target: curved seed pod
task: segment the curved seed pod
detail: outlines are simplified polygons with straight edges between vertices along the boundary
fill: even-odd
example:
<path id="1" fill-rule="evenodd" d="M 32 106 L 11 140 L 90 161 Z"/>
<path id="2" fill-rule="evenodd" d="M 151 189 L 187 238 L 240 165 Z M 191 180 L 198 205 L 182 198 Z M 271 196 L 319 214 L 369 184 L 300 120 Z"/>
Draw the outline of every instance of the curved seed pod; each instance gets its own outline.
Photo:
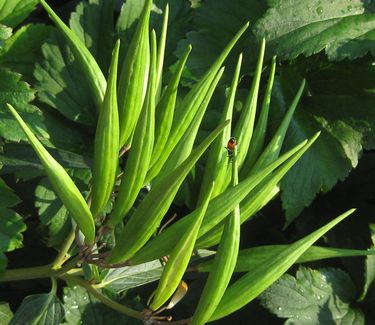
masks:
<path id="1" fill-rule="evenodd" d="M 184 135 L 186 130 L 190 125 L 210 89 L 212 82 L 216 76 L 222 64 L 235 44 L 249 26 L 247 22 L 237 33 L 228 44 L 214 63 L 198 83 L 194 85 L 194 86 L 184 98 L 180 105 L 176 109 L 171 132 L 169 139 L 164 149 L 156 162 L 154 163 L 147 176 L 147 182 L 151 181 L 154 177 L 158 175 L 163 166 L 168 159 L 172 151 Z"/>
<path id="2" fill-rule="evenodd" d="M 7 107 L 15 118 L 27 137 L 31 145 L 38 156 L 44 168 L 54 190 L 72 216 L 81 231 L 85 236 L 85 240 L 87 244 L 91 244 L 94 242 L 95 234 L 95 227 L 92 215 L 88 206 L 80 192 L 70 177 L 62 166 L 53 158 L 36 137 L 13 107 L 7 103 Z"/>
<path id="3" fill-rule="evenodd" d="M 199 209 L 197 217 L 191 224 L 174 248 L 165 267 L 160 280 L 151 304 L 150 307 L 153 310 L 157 310 L 171 297 L 179 285 L 185 272 L 191 257 L 200 226 L 208 206 L 214 186 L 214 182 L 212 182 L 210 190 L 208 193 Z"/>
<path id="4" fill-rule="evenodd" d="M 228 160 L 227 153 L 223 149 L 227 144 L 228 139 L 231 137 L 231 125 L 229 124 L 214 142 L 210 151 L 209 152 L 206 164 L 198 200 L 199 205 L 207 190 L 207 185 L 214 176 L 215 174 L 215 189 L 213 195 L 213 197 L 217 196 L 221 191 L 223 179 L 225 178 L 228 164 Z M 228 120 L 232 120 L 233 109 L 237 87 L 239 79 L 242 60 L 242 54 L 240 54 L 229 91 L 225 106 L 221 118 L 222 121 Z"/>
<path id="5" fill-rule="evenodd" d="M 208 279 L 204 287 L 203 292 L 197 306 L 190 324 L 195 325 L 205 324 L 214 312 L 222 297 L 228 285 L 234 270 L 236 263 L 239 249 L 240 227 L 240 209 L 238 203 L 234 208 L 233 212 L 227 217 L 220 243 L 216 254 L 214 258 L 213 266 L 209 274 Z M 236 159 L 236 149 L 234 147 L 232 159 L 232 183 L 235 187 L 238 183 L 238 169 Z"/>
<path id="6" fill-rule="evenodd" d="M 200 229 L 198 237 L 202 236 L 215 226 L 229 214 L 234 208 L 238 204 L 261 182 L 277 168 L 294 155 L 302 155 L 311 144 L 307 145 L 307 141 L 303 141 L 302 143 L 285 153 L 273 163 L 257 174 L 247 178 L 239 183 L 236 187 L 230 188 L 210 201 L 210 203 Z M 130 264 L 140 264 L 169 254 L 171 249 L 179 239 L 186 228 L 196 216 L 196 211 L 194 211 L 183 218 L 164 230 L 164 231 L 154 238 L 130 260 Z"/>
<path id="7" fill-rule="evenodd" d="M 270 142 L 264 150 L 254 165 L 250 172 L 251 173 L 258 170 L 271 162 L 276 159 L 280 152 L 287 130 L 296 108 L 303 93 L 305 86 L 305 80 L 303 80 L 297 93 L 293 100 L 293 101 L 283 119 L 275 134 Z"/>
<path id="8" fill-rule="evenodd" d="M 119 140 L 119 123 L 117 97 L 117 74 L 119 50 L 120 46 L 120 41 L 118 40 L 115 45 L 112 56 L 112 60 L 109 73 L 109 79 L 102 107 L 99 114 L 95 138 L 94 163 L 93 170 L 93 180 L 91 208 L 92 213 L 95 217 L 104 209 L 111 195 L 115 181 L 118 162 Z"/>
<path id="9" fill-rule="evenodd" d="M 158 161 L 159 156 L 163 151 L 168 140 L 173 120 L 175 106 L 176 102 L 177 94 L 178 87 L 183 70 L 187 59 L 192 47 L 189 45 L 185 51 L 183 56 L 180 61 L 174 74 L 167 88 L 161 98 L 156 108 L 155 135 L 155 144 L 153 153 L 152 158 L 152 164 Z"/>
<path id="10" fill-rule="evenodd" d="M 168 210 L 177 192 L 183 181 L 191 169 L 206 150 L 211 143 L 229 122 L 229 120 L 218 126 L 191 154 L 181 165 L 174 170 L 155 186 L 151 190 L 138 207 L 124 228 L 117 240 L 114 248 L 108 260 L 109 263 L 118 263 L 127 260 L 135 254 L 149 239 L 156 230 L 165 214 Z"/>
<path id="11" fill-rule="evenodd" d="M 82 69 L 91 89 L 97 108 L 100 109 L 103 101 L 106 88 L 106 80 L 99 66 L 90 52 L 79 38 L 56 14 L 48 4 L 44 0 L 40 0 L 40 2 L 50 17 L 61 32 L 69 44 L 75 56 L 79 62 Z"/>
<path id="12" fill-rule="evenodd" d="M 162 75 L 164 58 L 165 52 L 166 40 L 168 25 L 169 11 L 169 7 L 168 3 L 165 7 L 164 12 L 162 27 L 161 33 L 158 44 L 157 62 L 156 64 L 157 68 L 156 89 L 156 95 L 157 101 L 159 100 L 161 92 L 162 86 Z"/>
<path id="13" fill-rule="evenodd" d="M 260 113 L 251 141 L 248 153 L 246 158 L 241 168 L 240 175 L 247 175 L 251 168 L 254 164 L 256 160 L 259 156 L 262 150 L 264 145 L 267 127 L 269 111 L 274 80 L 275 73 L 276 69 L 276 56 L 273 56 L 272 62 L 268 80 L 266 89 Z"/>
<path id="14" fill-rule="evenodd" d="M 210 320 L 211 321 L 216 320 L 232 313 L 245 305 L 255 298 L 272 284 L 286 272 L 310 246 L 328 231 L 344 219 L 355 211 L 355 209 L 351 209 L 319 229 L 307 236 L 290 245 L 281 252 L 276 252 L 261 265 L 258 268 L 247 273 L 229 287 L 225 293 Z"/>
<path id="15" fill-rule="evenodd" d="M 125 168 L 125 172 L 121 180 L 121 183 L 116 201 L 108 222 L 109 226 L 114 227 L 129 212 L 137 198 L 139 192 L 143 185 L 146 174 L 149 168 L 154 142 L 155 115 L 156 73 L 156 36 L 154 31 L 152 31 L 151 65 L 150 70 L 150 75 L 146 97 L 135 131 L 131 147 Z"/>
<path id="16" fill-rule="evenodd" d="M 290 245 L 268 245 L 264 246 L 260 246 L 244 249 L 239 252 L 235 269 L 235 272 L 246 272 L 254 270 L 260 266 L 270 258 L 272 258 L 277 252 L 282 253 Z M 375 250 L 366 250 L 346 249 L 329 247 L 311 246 L 297 259 L 295 263 L 305 263 L 333 258 L 342 258 L 360 256 L 366 256 L 375 255 Z M 212 268 L 213 260 L 212 260 L 201 263 L 196 269 L 199 272 L 208 272 Z"/>
<path id="17" fill-rule="evenodd" d="M 120 146 L 129 143 L 142 108 L 146 92 L 148 81 L 150 58 L 149 31 L 149 22 L 152 0 L 146 0 L 144 6 L 143 11 L 132 39 L 123 64 L 120 76 L 118 93 L 119 101 L 120 129 Z"/>

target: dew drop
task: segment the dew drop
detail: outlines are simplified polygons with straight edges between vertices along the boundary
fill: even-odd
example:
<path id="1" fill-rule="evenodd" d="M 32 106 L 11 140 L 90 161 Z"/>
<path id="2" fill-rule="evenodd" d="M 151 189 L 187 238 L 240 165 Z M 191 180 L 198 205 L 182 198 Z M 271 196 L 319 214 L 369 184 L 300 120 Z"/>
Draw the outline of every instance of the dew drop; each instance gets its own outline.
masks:
<path id="1" fill-rule="evenodd" d="M 78 309 L 78 305 L 72 305 L 71 308 L 74 309 Z"/>
<path id="2" fill-rule="evenodd" d="M 321 15 L 323 12 L 323 7 L 319 6 L 319 8 L 318 6 L 316 10 L 317 14 Z"/>
<path id="3" fill-rule="evenodd" d="M 347 8 L 347 11 L 350 12 L 351 12 L 353 8 L 350 4 Z"/>
<path id="4" fill-rule="evenodd" d="M 77 290 L 78 287 L 77 286 L 73 286 L 73 290 Z"/>
<path id="5" fill-rule="evenodd" d="M 321 296 L 319 295 L 318 294 L 316 298 L 319 300 L 321 299 Z"/>
<path id="6" fill-rule="evenodd" d="M 282 309 L 281 305 L 280 307 L 279 305 L 277 308 L 278 311 L 281 311 Z"/>
<path id="7" fill-rule="evenodd" d="M 85 302 L 87 300 L 87 296 L 84 296 L 83 299 Z"/>
<path id="8" fill-rule="evenodd" d="M 70 311 L 68 310 L 65 311 L 66 314 L 70 314 Z"/>

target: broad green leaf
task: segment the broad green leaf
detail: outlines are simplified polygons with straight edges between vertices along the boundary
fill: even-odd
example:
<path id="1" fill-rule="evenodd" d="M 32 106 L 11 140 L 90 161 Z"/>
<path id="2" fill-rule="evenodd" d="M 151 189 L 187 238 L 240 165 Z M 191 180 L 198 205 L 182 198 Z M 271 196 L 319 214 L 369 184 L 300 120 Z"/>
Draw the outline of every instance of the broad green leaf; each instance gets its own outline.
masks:
<path id="1" fill-rule="evenodd" d="M 38 175 L 44 174 L 40 172 L 43 168 L 33 149 L 28 144 L 16 143 L 6 143 L 3 147 L 0 156 L 0 162 L 5 165 L 1 171 L 4 174 L 15 173 L 23 178 L 28 174 L 32 177 L 32 174 Z M 71 152 L 63 150 L 50 149 L 50 151 L 61 163 L 65 168 L 89 169 L 92 163 L 90 157 L 84 156 Z"/>
<path id="2" fill-rule="evenodd" d="M 9 104 L 7 104 L 7 108 L 11 113 L 28 138 L 29 142 L 40 159 L 46 173 L 54 189 L 78 225 L 78 226 L 86 238 L 86 242 L 90 244 L 94 241 L 95 233 L 95 226 L 93 218 L 88 206 L 81 193 L 65 170 L 50 154 L 33 133 L 14 108 Z"/>
<path id="3" fill-rule="evenodd" d="M 13 211 L 9 209 L 4 208 L 0 208 L 0 213 L 1 217 L 0 220 L 0 251 L 5 252 L 12 251 L 18 248 L 23 247 L 22 241 L 23 237 L 21 233 L 26 230 L 26 226 L 23 221 L 23 220 L 18 214 Z"/>
<path id="4" fill-rule="evenodd" d="M 0 22 L 5 25 L 12 27 L 16 27 L 20 23 L 34 10 L 39 1 L 37 0 L 0 0 Z"/>
<path id="5" fill-rule="evenodd" d="M 39 183 L 35 191 L 35 206 L 38 210 L 39 217 L 42 224 L 48 227 L 47 246 L 59 247 L 67 236 L 72 227 L 70 218 L 69 217 L 69 213 L 56 194 L 51 187 L 50 183 L 47 178 L 43 178 Z"/>
<path id="6" fill-rule="evenodd" d="M 275 254 L 255 270 L 247 273 L 229 287 L 225 293 L 211 320 L 215 320 L 223 317 L 239 309 L 251 301 L 271 285 L 286 272 L 305 251 L 316 241 L 323 235 L 337 224 L 355 211 L 355 209 L 351 209 L 320 228 L 309 235 L 295 242 L 280 253 Z"/>
<path id="7" fill-rule="evenodd" d="M 159 279 L 163 271 L 163 267 L 159 260 L 153 261 L 135 266 L 126 267 L 110 269 L 98 287 L 104 288 L 116 294 L 119 294 L 129 289 L 140 286 L 155 281 Z"/>
<path id="8" fill-rule="evenodd" d="M 98 63 L 105 75 L 107 75 L 107 73 L 111 59 L 111 53 L 114 43 L 113 35 L 114 31 L 113 13 L 114 9 L 114 0 L 90 0 L 87 2 L 80 2 L 70 17 L 70 27 L 90 51 Z"/>
<path id="9" fill-rule="evenodd" d="M 24 232 L 27 228 L 22 218 L 15 212 L 10 209 L 21 201 L 5 183 L 1 178 L 0 181 L 0 195 L 1 199 L 0 208 L 0 273 L 6 268 L 7 262 L 6 258 L 3 252 L 8 252 L 23 247 L 22 241 L 23 239 L 22 232 Z"/>
<path id="10" fill-rule="evenodd" d="M 255 269 L 258 267 L 277 252 L 281 252 L 289 245 L 268 245 L 266 246 L 261 246 L 240 250 L 235 270 L 237 272 L 247 272 Z M 359 256 L 366 256 L 371 257 L 375 254 L 375 250 L 359 250 L 325 247 L 315 246 L 311 246 L 299 257 L 295 263 L 304 263 L 333 258 L 341 258 Z M 207 261 L 197 266 L 197 270 L 201 272 L 207 272 L 212 266 L 212 261 Z"/>
<path id="11" fill-rule="evenodd" d="M 94 102 L 86 81 L 80 70 L 79 65 L 72 52 L 61 35 L 60 36 L 56 30 L 42 46 L 42 51 L 44 59 L 36 63 L 34 74 L 37 81 L 36 88 L 39 91 L 37 95 L 39 100 L 53 107 L 63 115 L 73 121 L 88 125 L 95 125 L 95 115 L 93 109 Z"/>
<path id="12" fill-rule="evenodd" d="M 367 256 L 365 262 L 364 286 L 360 299 L 361 301 L 365 298 L 368 291 L 370 287 L 374 283 L 375 279 L 375 256 Z M 375 224 L 370 224 L 370 232 L 372 244 L 371 249 L 375 249 Z"/>
<path id="13" fill-rule="evenodd" d="M 185 35 L 186 39 L 182 40 L 178 43 L 177 54 L 180 57 L 187 45 L 191 44 L 194 49 L 187 66 L 194 78 L 200 78 L 219 54 L 221 50 L 228 42 L 241 25 L 247 21 L 251 21 L 251 26 L 266 11 L 266 3 L 263 1 L 257 1 L 239 0 L 228 2 L 228 0 L 207 0 L 202 2 L 200 6 L 194 10 L 194 14 L 193 21 L 196 31 L 190 31 Z M 239 46 L 235 48 L 227 61 L 227 74 L 231 80 L 238 56 L 245 47 L 244 57 L 254 63 L 257 57 L 256 50 L 257 43 L 253 37 L 246 36 L 239 40 Z M 250 71 L 249 66 L 245 65 L 244 71 Z M 247 48 L 250 43 L 250 49 Z M 246 64 L 250 61 L 246 60 Z"/>
<path id="14" fill-rule="evenodd" d="M 35 63 L 41 56 L 41 46 L 53 28 L 40 24 L 28 24 L 17 30 L 16 33 L 6 40 L 0 56 L 0 63 L 4 66 L 20 73 L 29 81 L 33 81 L 33 72 Z"/>
<path id="15" fill-rule="evenodd" d="M 195 149 L 183 163 L 167 175 L 155 186 L 151 190 L 135 211 L 117 239 L 115 248 L 109 258 L 109 262 L 119 262 L 127 260 L 135 254 L 150 238 L 159 225 L 166 212 L 167 212 L 175 196 L 183 181 L 191 169 L 213 141 L 228 123 L 228 121 L 219 126 Z"/>
<path id="16" fill-rule="evenodd" d="M 284 145 L 286 149 L 317 130 L 322 130 L 321 136 L 314 146 L 287 175 L 281 183 L 281 196 L 283 207 L 286 211 L 286 226 L 301 212 L 304 207 L 309 205 L 317 193 L 329 191 L 339 180 L 345 179 L 351 169 L 356 166 L 363 146 L 371 146 L 371 139 L 375 118 L 373 107 L 374 100 L 373 95 L 365 90 L 361 78 L 368 78 L 371 82 L 370 71 L 374 69 L 365 65 L 357 68 L 349 66 L 344 71 L 339 72 L 337 67 L 332 66 L 324 71 L 316 73 L 310 84 L 307 77 L 307 87 L 309 91 L 309 96 L 302 99 L 302 103 L 294 115 L 289 130 L 293 136 L 286 137 Z M 292 68 L 281 71 L 282 78 L 278 79 L 274 87 L 273 107 L 271 111 L 272 119 L 277 119 L 276 115 L 281 112 L 285 113 L 290 101 L 291 93 L 295 83 L 299 83 L 300 77 Z M 351 72 L 349 79 L 345 79 L 344 75 L 348 75 L 347 69 Z M 296 192 L 300 193 L 297 200 Z"/>
<path id="17" fill-rule="evenodd" d="M 75 57 L 79 63 L 79 67 L 82 74 L 85 79 L 85 81 L 88 85 L 92 96 L 98 110 L 99 109 L 103 100 L 106 87 L 106 80 L 98 64 L 88 49 L 78 36 L 61 20 L 47 3 L 45 0 L 40 0 L 41 4 L 59 30 L 61 34 L 69 45 Z"/>
<path id="18" fill-rule="evenodd" d="M 111 309 L 103 304 L 84 289 L 84 288 L 77 286 L 70 287 L 65 287 L 63 299 L 65 312 L 65 321 L 67 325 L 76 325 L 81 323 L 87 325 L 100 325 L 113 324 L 136 325 L 143 324 L 138 320 L 134 319 Z"/>
<path id="19" fill-rule="evenodd" d="M 0 302 L 0 324 L 4 325 L 8 325 L 13 316 L 13 314 L 8 304 L 3 302 Z"/>
<path id="20" fill-rule="evenodd" d="M 0 24 L 0 49 L 2 50 L 3 47 L 6 40 L 11 37 L 12 33 L 12 29 L 11 28 L 4 25 Z"/>
<path id="21" fill-rule="evenodd" d="M 9 325 L 29 324 L 32 325 L 60 325 L 64 317 L 64 310 L 62 305 L 58 298 L 52 293 L 46 294 L 39 294 L 27 296 L 23 301 L 21 305 L 16 312 Z"/>
<path id="22" fill-rule="evenodd" d="M 242 201 L 247 195 L 275 169 L 281 165 L 292 156 L 297 157 L 305 151 L 313 141 L 308 144 L 303 143 L 283 155 L 276 161 L 257 174 L 246 179 L 240 182 L 236 187 L 227 189 L 226 191 L 216 197 L 211 201 L 201 227 L 199 237 L 203 235 L 214 227 L 230 213 L 236 205 Z M 195 210 L 163 231 L 154 238 L 141 250 L 131 259 L 131 263 L 136 264 L 152 260 L 168 254 L 173 246 L 178 240 L 188 225 L 195 217 L 197 210 Z"/>
<path id="23" fill-rule="evenodd" d="M 357 308 L 353 308 L 350 304 L 355 303 L 356 291 L 354 284 L 347 273 L 339 269 L 330 268 L 314 270 L 309 268 L 300 267 L 296 274 L 296 277 L 286 274 L 283 276 L 260 296 L 262 305 L 281 318 L 286 318 L 289 320 L 284 324 L 299 324 L 303 325 L 314 324 L 365 324 L 365 317 L 362 311 Z"/>
<path id="24" fill-rule="evenodd" d="M 267 43 L 274 49 L 278 56 L 289 59 L 294 58 L 301 54 L 308 56 L 318 52 L 324 49 L 331 60 L 354 59 L 363 56 L 368 52 L 375 53 L 375 49 L 373 45 L 375 22 L 375 8 L 371 2 L 359 0 L 313 0 L 308 3 L 294 0 L 274 0 L 270 2 L 270 7 L 264 17 L 257 22 L 255 30 L 258 37 L 266 37 Z"/>

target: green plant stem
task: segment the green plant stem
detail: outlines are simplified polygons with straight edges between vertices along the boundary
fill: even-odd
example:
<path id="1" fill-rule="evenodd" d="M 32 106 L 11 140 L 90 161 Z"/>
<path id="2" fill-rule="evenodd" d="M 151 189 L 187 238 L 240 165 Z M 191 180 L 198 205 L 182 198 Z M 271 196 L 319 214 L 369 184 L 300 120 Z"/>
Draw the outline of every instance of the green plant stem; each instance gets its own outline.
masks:
<path id="1" fill-rule="evenodd" d="M 78 285 L 84 288 L 91 294 L 103 303 L 109 307 L 122 313 L 137 319 L 144 319 L 144 314 L 127 307 L 109 298 L 101 293 L 97 290 L 89 283 L 83 279 L 79 277 L 68 274 L 61 274 L 59 278 L 70 282 Z"/>
<path id="2" fill-rule="evenodd" d="M 54 269 L 50 264 L 42 266 L 6 270 L 0 278 L 0 282 L 4 282 L 26 280 L 43 278 L 54 277 L 59 276 L 66 273 L 75 267 L 78 261 L 78 258 L 74 258 L 65 265 L 58 269 Z"/>
<path id="3" fill-rule="evenodd" d="M 68 236 L 62 246 L 60 251 L 53 262 L 52 263 L 52 267 L 53 269 L 57 269 L 61 267 L 61 265 L 65 262 L 66 258 L 66 254 L 67 255 L 69 250 L 75 239 L 75 230 L 76 229 L 72 228 Z"/>

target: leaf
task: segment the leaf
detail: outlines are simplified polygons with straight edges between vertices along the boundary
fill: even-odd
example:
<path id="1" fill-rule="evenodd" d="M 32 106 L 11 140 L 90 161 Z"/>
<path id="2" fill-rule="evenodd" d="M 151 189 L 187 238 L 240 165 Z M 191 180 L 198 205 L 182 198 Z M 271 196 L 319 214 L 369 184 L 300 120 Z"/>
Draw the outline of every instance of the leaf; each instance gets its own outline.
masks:
<path id="1" fill-rule="evenodd" d="M 272 121 L 278 120 L 276 116 L 281 112 L 285 112 L 291 97 L 292 90 L 299 82 L 301 74 L 306 76 L 308 93 L 302 100 L 300 107 L 296 112 L 293 118 L 283 148 L 289 148 L 300 141 L 318 130 L 322 130 L 322 134 L 318 141 L 291 171 L 286 176 L 281 184 L 281 197 L 286 214 L 286 226 L 301 212 L 303 208 L 311 203 L 316 194 L 321 191 L 326 192 L 332 188 L 338 180 L 344 180 L 352 169 L 356 167 L 363 147 L 367 149 L 374 147 L 375 113 L 374 107 L 375 95 L 368 90 L 375 85 L 373 74 L 374 69 L 369 62 L 364 61 L 351 64 L 347 62 L 338 64 L 330 64 L 323 60 L 316 63 L 316 59 L 303 59 L 297 66 L 281 69 L 281 78 L 277 80 L 273 100 L 273 109 L 271 109 Z"/>
<path id="2" fill-rule="evenodd" d="M 201 77 L 219 54 L 221 50 L 229 41 L 236 32 L 246 21 L 250 21 L 251 25 L 265 12 L 266 8 L 264 1 L 233 0 L 230 3 L 226 0 L 210 0 L 202 2 L 200 7 L 194 10 L 194 16 L 193 20 L 196 31 L 189 31 L 186 35 L 186 39 L 179 41 L 176 52 L 177 56 L 181 57 L 184 50 L 188 44 L 192 44 L 193 50 L 187 64 L 190 73 L 196 78 Z M 255 40 L 248 35 L 241 39 L 235 49 L 227 60 L 226 64 L 228 76 L 232 76 L 238 56 L 242 50 L 250 44 L 251 50 L 243 54 L 245 58 L 250 58 L 254 63 L 257 57 L 255 49 L 254 51 Z M 244 67 L 244 71 L 249 71 L 248 67 Z"/>
<path id="3" fill-rule="evenodd" d="M 35 86 L 38 91 L 38 99 L 54 108 L 67 118 L 86 125 L 94 125 L 95 121 L 93 106 L 95 105 L 87 82 L 80 69 L 78 61 L 74 57 L 72 52 L 66 43 L 63 37 L 56 32 L 53 32 L 50 37 L 42 46 L 42 51 L 44 59 L 36 64 L 34 73 L 34 77 L 38 81 Z"/>
<path id="4" fill-rule="evenodd" d="M 16 27 L 20 23 L 32 12 L 39 1 L 37 0 L 0 0 L 0 20 L 2 24 L 12 27 Z"/>
<path id="5" fill-rule="evenodd" d="M 111 53 L 114 43 L 113 35 L 114 31 L 113 20 L 114 0 L 90 0 L 78 4 L 75 11 L 71 14 L 70 21 L 70 27 L 86 46 L 97 61 L 103 72 L 106 75 L 109 68 L 109 64 L 111 60 Z"/>
<path id="6" fill-rule="evenodd" d="M 29 81 L 33 81 L 33 75 L 34 65 L 41 55 L 41 47 L 46 38 L 49 34 L 52 28 L 42 24 L 28 24 L 18 29 L 16 33 L 8 39 L 6 40 L 0 56 L 0 62 L 3 66 L 20 73 Z"/>
<path id="7" fill-rule="evenodd" d="M 361 310 L 351 307 L 350 303 L 355 302 L 356 294 L 354 285 L 348 274 L 341 270 L 331 268 L 314 270 L 300 266 L 295 278 L 286 274 L 260 296 L 262 305 L 281 318 L 288 318 L 287 324 L 365 324 L 364 316 Z"/>
<path id="8" fill-rule="evenodd" d="M 138 325 L 142 323 L 139 320 L 133 319 L 109 308 L 101 303 L 83 288 L 78 286 L 64 287 L 64 297 L 63 297 L 65 313 L 65 320 L 67 325 L 74 325 L 78 324 L 89 325 L 102 325 L 111 324 Z"/>
<path id="9" fill-rule="evenodd" d="M 42 224 L 48 227 L 48 238 L 47 242 L 48 246 L 56 247 L 60 247 L 60 246 L 67 236 L 71 228 L 71 221 L 67 210 L 52 189 L 48 180 L 45 176 L 40 182 L 35 191 L 35 206 L 38 210 L 39 217 Z"/>
<path id="10" fill-rule="evenodd" d="M 0 204 L 0 274 L 6 269 L 7 263 L 7 259 L 3 252 L 8 252 L 23 247 L 22 241 L 23 237 L 21 233 L 25 231 L 27 227 L 20 216 L 15 212 L 10 209 L 21 201 L 5 183 L 0 177 L 0 195 L 1 199 Z M 1 322 L 1 315 L 0 320 Z"/>
<path id="11" fill-rule="evenodd" d="M 23 237 L 21 233 L 27 228 L 22 219 L 18 214 L 10 209 L 21 201 L 5 183 L 1 178 L 0 180 L 0 195 L 2 199 L 0 205 L 0 272 L 4 270 L 6 266 L 6 257 L 1 253 L 12 251 L 23 246 L 22 243 Z"/>
<path id="12" fill-rule="evenodd" d="M 255 30 L 258 37 L 266 37 L 267 43 L 272 46 L 279 57 L 291 59 L 301 54 L 308 56 L 318 52 L 324 49 L 330 60 L 354 59 L 363 56 L 368 52 L 375 53 L 373 42 L 375 23 L 375 8 L 371 1 L 355 0 L 313 0 L 308 3 L 294 0 L 273 0 L 269 2 L 271 7 L 267 12 L 264 17 L 257 22 Z"/>
<path id="13" fill-rule="evenodd" d="M 60 325 L 61 322 L 64 316 L 64 310 L 62 305 L 58 298 L 52 293 L 46 294 L 39 294 L 27 296 L 23 301 L 21 305 L 18 309 L 14 316 L 9 325 L 17 325 L 22 324 L 29 325 Z"/>
<path id="14" fill-rule="evenodd" d="M 155 281 L 159 279 L 163 271 L 163 267 L 159 260 L 156 260 L 149 262 L 135 266 L 126 267 L 110 269 L 106 275 L 101 282 L 100 286 L 116 294 L 120 294 L 120 293 L 132 288 L 140 286 Z"/>
<path id="15" fill-rule="evenodd" d="M 362 300 L 365 298 L 368 291 L 371 285 L 374 283 L 375 279 L 375 256 L 367 256 L 365 262 L 364 286 L 363 291 L 361 295 L 360 300 Z M 375 224 L 370 224 L 370 228 L 371 240 L 373 244 L 370 249 L 375 249 Z"/>
<path id="16" fill-rule="evenodd" d="M 1 50 L 4 45 L 4 41 L 11 37 L 12 33 L 12 29 L 4 25 L 0 24 L 0 48 Z"/>
<path id="17" fill-rule="evenodd" d="M 4 325 L 8 325 L 13 316 L 13 314 L 8 304 L 3 302 L 0 302 L 0 324 Z"/>

